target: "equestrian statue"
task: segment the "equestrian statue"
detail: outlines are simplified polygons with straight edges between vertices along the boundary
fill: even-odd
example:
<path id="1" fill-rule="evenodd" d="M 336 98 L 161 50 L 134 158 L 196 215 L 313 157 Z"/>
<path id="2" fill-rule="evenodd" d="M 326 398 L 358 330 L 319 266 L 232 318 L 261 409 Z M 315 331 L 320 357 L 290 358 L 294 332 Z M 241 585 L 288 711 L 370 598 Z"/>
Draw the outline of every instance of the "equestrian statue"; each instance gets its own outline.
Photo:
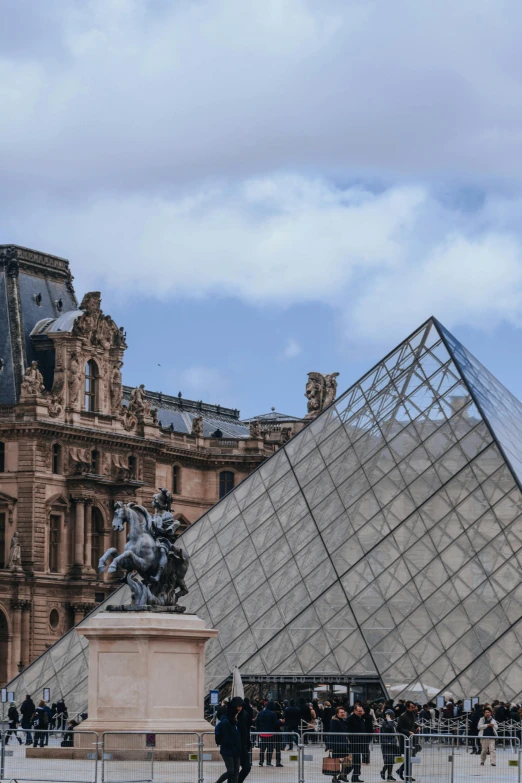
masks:
<path id="1" fill-rule="evenodd" d="M 189 594 L 184 580 L 189 564 L 189 555 L 174 535 L 180 523 L 172 516 L 172 494 L 166 489 L 161 487 L 160 492 L 154 495 L 152 504 L 155 510 L 153 517 L 143 506 L 133 503 L 115 502 L 115 513 L 112 523 L 113 530 L 118 531 L 125 530 L 128 524 L 127 542 L 122 553 L 118 554 L 116 547 L 110 547 L 100 559 L 98 567 L 100 573 L 104 573 L 108 561 L 113 558 L 107 573 L 113 573 L 119 570 L 126 571 L 124 581 L 128 584 L 132 592 L 132 605 L 136 607 L 174 607 L 173 611 L 184 612 L 185 608 L 178 604 L 179 598 Z"/>

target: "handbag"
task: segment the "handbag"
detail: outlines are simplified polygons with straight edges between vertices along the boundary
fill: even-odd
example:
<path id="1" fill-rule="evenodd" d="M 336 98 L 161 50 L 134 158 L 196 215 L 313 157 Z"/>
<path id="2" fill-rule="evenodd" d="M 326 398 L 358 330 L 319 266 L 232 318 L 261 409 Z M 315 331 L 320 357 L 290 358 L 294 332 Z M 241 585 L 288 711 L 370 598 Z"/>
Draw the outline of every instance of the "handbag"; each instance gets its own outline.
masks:
<path id="1" fill-rule="evenodd" d="M 340 771 L 340 766 L 341 760 L 337 758 L 332 758 L 331 754 L 330 752 L 327 756 L 323 757 L 322 770 L 322 774 L 333 777 L 338 775 Z"/>

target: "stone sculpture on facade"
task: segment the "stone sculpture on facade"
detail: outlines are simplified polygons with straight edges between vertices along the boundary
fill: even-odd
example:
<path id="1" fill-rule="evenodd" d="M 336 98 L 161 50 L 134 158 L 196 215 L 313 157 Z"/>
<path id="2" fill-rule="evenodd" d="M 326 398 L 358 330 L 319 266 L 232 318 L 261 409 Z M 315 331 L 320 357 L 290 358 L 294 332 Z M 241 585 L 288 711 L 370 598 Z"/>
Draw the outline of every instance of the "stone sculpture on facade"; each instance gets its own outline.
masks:
<path id="1" fill-rule="evenodd" d="M 15 531 L 12 537 L 10 547 L 10 554 L 8 564 L 8 569 L 14 571 L 22 571 L 21 548 L 19 542 L 19 538 L 17 530 Z"/>
<path id="2" fill-rule="evenodd" d="M 98 349 L 102 353 L 108 351 L 111 347 L 126 348 L 125 336 L 123 330 L 118 328 L 110 316 L 105 316 L 101 310 L 101 292 L 88 292 L 83 298 L 80 308 L 83 312 L 76 320 L 72 332 L 73 336 L 81 338 L 85 347 Z"/>
<path id="3" fill-rule="evenodd" d="M 197 437 L 203 437 L 203 417 L 197 416 L 192 419 L 192 423 L 191 434 Z"/>
<path id="4" fill-rule="evenodd" d="M 30 397 L 34 397 L 42 394 L 45 389 L 43 382 L 43 377 L 38 368 L 38 361 L 32 361 L 30 366 L 25 371 L 21 386 L 21 392 L 20 399 L 24 400 Z"/>
<path id="5" fill-rule="evenodd" d="M 99 560 L 99 573 L 105 572 L 108 560 L 113 558 L 108 572 L 113 573 L 119 569 L 126 571 L 125 579 L 132 592 L 132 608 L 173 607 L 172 611 L 183 612 L 186 608 L 178 605 L 178 599 L 188 593 L 184 578 L 188 570 L 189 556 L 185 549 L 174 539 L 179 522 L 173 518 L 171 507 L 172 497 L 169 491 L 163 488 L 154 496 L 153 503 L 155 513 L 153 518 L 144 507 L 132 502 L 126 505 L 119 501 L 115 505 L 115 514 L 112 525 L 115 531 L 124 530 L 128 523 L 129 533 L 123 553 L 119 554 L 115 547 L 110 547 Z"/>
<path id="6" fill-rule="evenodd" d="M 70 359 L 69 366 L 69 377 L 68 381 L 69 389 L 69 402 L 73 407 L 77 402 L 82 384 L 80 369 L 80 363 L 77 354 L 73 353 Z"/>
<path id="7" fill-rule="evenodd" d="M 262 439 L 263 435 L 262 436 L 261 422 L 258 420 L 254 420 L 249 423 L 249 435 L 251 439 Z"/>
<path id="8" fill-rule="evenodd" d="M 121 407 L 123 393 L 121 367 L 123 362 L 117 360 L 112 369 L 110 387 L 111 405 L 113 413 L 119 412 Z"/>
<path id="9" fill-rule="evenodd" d="M 308 401 L 306 420 L 314 418 L 325 408 L 333 402 L 336 396 L 337 388 L 337 378 L 340 373 L 334 373 L 327 375 L 323 375 L 317 372 L 310 372 L 308 375 L 308 381 L 306 387 L 305 395 Z"/>
<path id="10" fill-rule="evenodd" d="M 146 397 L 144 383 L 132 390 L 128 406 L 128 411 L 138 417 L 150 415 L 151 411 L 151 404 L 147 401 Z"/>

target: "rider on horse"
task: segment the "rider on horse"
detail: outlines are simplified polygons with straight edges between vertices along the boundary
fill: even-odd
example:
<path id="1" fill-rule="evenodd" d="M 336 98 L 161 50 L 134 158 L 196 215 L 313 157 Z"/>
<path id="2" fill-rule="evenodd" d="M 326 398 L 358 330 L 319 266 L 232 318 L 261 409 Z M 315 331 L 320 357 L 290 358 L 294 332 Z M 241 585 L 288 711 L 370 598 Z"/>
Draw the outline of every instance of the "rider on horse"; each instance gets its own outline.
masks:
<path id="1" fill-rule="evenodd" d="M 151 533 L 161 551 L 159 565 L 157 573 L 150 578 L 158 583 L 167 563 L 169 553 L 179 558 L 179 552 L 176 551 L 175 542 L 175 533 L 180 524 L 173 516 L 171 511 L 172 499 L 171 493 L 165 488 L 160 488 L 160 492 L 153 496 L 152 504 L 155 510 L 155 514 L 152 518 L 152 526 Z"/>

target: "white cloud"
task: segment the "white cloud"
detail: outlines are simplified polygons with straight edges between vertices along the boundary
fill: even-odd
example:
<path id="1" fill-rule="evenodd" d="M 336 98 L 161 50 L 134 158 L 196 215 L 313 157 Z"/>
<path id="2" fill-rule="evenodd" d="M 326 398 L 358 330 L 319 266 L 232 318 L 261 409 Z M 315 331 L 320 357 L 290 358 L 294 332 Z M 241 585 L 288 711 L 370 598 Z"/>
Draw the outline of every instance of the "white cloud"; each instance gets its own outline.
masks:
<path id="1" fill-rule="evenodd" d="M 300 344 L 293 338 L 289 338 L 285 347 L 280 356 L 280 358 L 285 359 L 291 359 L 296 357 L 302 353 L 302 348 Z"/>
<path id="2" fill-rule="evenodd" d="M 388 342 L 433 313 L 452 326 L 464 323 L 486 328 L 502 321 L 520 325 L 522 300 L 520 202 L 515 196 L 489 197 L 483 205 L 449 202 L 447 181 L 476 182 L 478 190 L 517 192 L 522 176 L 522 61 L 518 31 L 522 22 L 522 6 L 515 0 L 440 0 L 435 4 L 412 0 L 220 0 L 158 0 L 154 3 L 114 0 L 21 0 L 1 5 L 0 24 L 11 32 L 0 53 L 0 98 L 6 122 L 1 123 L 2 177 L 0 204 L 2 239 L 71 257 L 78 290 L 94 287 L 161 298 L 234 296 L 251 304 L 290 305 L 318 301 L 338 310 L 350 340 Z M 193 396 L 219 393 L 219 378 L 207 368 L 188 368 Z M 376 181 L 373 189 L 354 183 Z"/>
<path id="3" fill-rule="evenodd" d="M 82 209 L 73 204 L 58 214 L 51 208 L 32 209 L 29 222 L 23 215 L 15 232 L 29 244 L 69 256 L 73 262 L 79 291 L 94 287 L 119 291 L 121 295 L 144 294 L 160 298 L 233 296 L 252 304 L 291 305 L 315 301 L 328 305 L 340 312 L 347 337 L 355 342 L 390 343 L 433 313 L 450 327 L 466 324 L 486 329 L 502 321 L 520 325 L 522 308 L 522 230 L 518 222 L 521 204 L 515 199 L 492 199 L 473 209 L 454 209 L 438 199 L 426 186 L 394 186 L 376 193 L 356 186 L 341 188 L 324 179 L 275 174 L 271 177 L 217 185 L 177 198 L 101 198 Z M 205 368 L 195 368 L 188 381 L 208 397 L 218 379 Z M 289 342 L 286 357 L 297 349 Z"/>
<path id="4" fill-rule="evenodd" d="M 181 379 L 183 397 L 191 399 L 202 399 L 215 404 L 221 404 L 225 405 L 229 404 L 229 385 L 226 376 L 217 369 L 200 365 L 194 365 L 183 370 L 177 378 L 178 383 Z"/>
<path id="5" fill-rule="evenodd" d="M 20 0 L 1 4 L 0 25 L 10 33 L 0 52 L 0 95 L 5 122 L 1 126 L 3 197 L 6 203 L 43 190 L 47 198 L 88 199 L 95 192 L 160 192 L 177 189 L 184 184 L 222 176 L 255 177 L 282 167 L 330 172 L 378 171 L 424 178 L 427 174 L 455 176 L 520 178 L 522 171 L 522 64 L 518 34 L 522 21 L 522 7 L 518 0 L 439 0 L 431 3 L 411 0 L 209 0 L 143 3 L 139 0 Z"/>

